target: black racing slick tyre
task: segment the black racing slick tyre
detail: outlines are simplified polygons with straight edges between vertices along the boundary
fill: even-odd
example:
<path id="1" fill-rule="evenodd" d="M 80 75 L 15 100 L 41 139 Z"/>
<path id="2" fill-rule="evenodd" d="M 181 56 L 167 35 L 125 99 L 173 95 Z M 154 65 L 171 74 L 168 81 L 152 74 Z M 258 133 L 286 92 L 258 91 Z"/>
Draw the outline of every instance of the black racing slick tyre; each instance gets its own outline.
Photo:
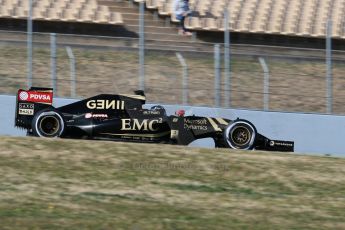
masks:
<path id="1" fill-rule="evenodd" d="M 34 117 L 32 121 L 32 132 L 34 136 L 51 138 L 60 137 L 64 131 L 65 127 L 63 116 L 56 111 L 54 110 L 44 110 L 39 112 L 34 116 Z"/>
<path id="2" fill-rule="evenodd" d="M 232 123 L 228 125 L 224 131 L 224 141 L 227 146 L 228 147 L 233 149 L 252 150 L 254 147 L 255 140 L 257 135 L 257 132 L 255 126 L 248 121 L 240 119 L 236 120 Z"/>

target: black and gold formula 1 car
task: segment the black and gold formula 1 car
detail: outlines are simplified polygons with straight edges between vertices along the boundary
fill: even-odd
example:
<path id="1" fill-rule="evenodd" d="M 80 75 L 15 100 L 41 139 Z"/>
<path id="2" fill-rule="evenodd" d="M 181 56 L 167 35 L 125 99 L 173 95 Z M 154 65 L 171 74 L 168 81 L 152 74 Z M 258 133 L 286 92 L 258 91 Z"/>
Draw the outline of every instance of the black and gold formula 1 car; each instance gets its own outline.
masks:
<path id="1" fill-rule="evenodd" d="M 53 107 L 53 90 L 49 88 L 39 88 L 33 87 L 28 90 L 18 90 L 16 105 L 15 126 L 26 129 L 28 135 L 42 137 L 80 138 L 87 139 L 140 142 L 145 143 L 164 143 L 182 145 L 187 145 L 198 139 L 205 138 L 213 138 L 216 147 L 251 150 L 252 149 L 274 151 L 294 151 L 294 143 L 290 141 L 272 140 L 259 133 L 251 122 L 243 119 L 228 120 L 230 119 L 198 116 L 185 116 L 183 110 L 179 111 L 174 115 L 167 115 L 164 107 L 158 105 L 148 109 L 143 109 L 146 99 L 143 91 L 136 91 L 134 95 L 112 94 L 103 94 L 82 100 L 57 108 Z"/>

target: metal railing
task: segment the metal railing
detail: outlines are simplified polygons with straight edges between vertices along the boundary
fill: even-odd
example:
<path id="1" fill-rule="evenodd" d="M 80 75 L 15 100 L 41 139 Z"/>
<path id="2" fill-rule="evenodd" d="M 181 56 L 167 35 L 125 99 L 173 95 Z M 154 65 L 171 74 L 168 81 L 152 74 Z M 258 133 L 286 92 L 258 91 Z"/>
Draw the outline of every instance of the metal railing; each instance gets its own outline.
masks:
<path id="1" fill-rule="evenodd" d="M 345 94 L 339 86 L 345 83 L 342 77 L 345 61 L 342 51 L 332 55 L 331 22 L 328 23 L 327 56 L 324 50 L 311 49 L 266 47 L 243 45 L 230 45 L 230 33 L 227 27 L 224 28 L 224 43 L 218 44 L 203 42 L 188 43 L 188 48 L 198 45 L 198 50 L 187 49 L 187 43 L 171 46 L 167 44 L 163 46 L 152 44 L 150 39 L 145 39 L 145 26 L 143 14 L 143 3 L 140 8 L 138 38 L 128 38 L 63 34 L 31 33 L 0 31 L 0 66 L 0 94 L 14 94 L 19 87 L 25 88 L 29 85 L 54 87 L 56 96 L 65 97 L 86 97 L 101 93 L 127 93 L 132 90 L 141 89 L 145 90 L 150 102 L 240 108 L 271 110 L 345 114 Z M 28 63 L 26 67 L 22 64 L 26 61 Z M 27 34 L 30 38 L 25 42 Z M 30 41 L 32 46 L 28 49 Z"/>

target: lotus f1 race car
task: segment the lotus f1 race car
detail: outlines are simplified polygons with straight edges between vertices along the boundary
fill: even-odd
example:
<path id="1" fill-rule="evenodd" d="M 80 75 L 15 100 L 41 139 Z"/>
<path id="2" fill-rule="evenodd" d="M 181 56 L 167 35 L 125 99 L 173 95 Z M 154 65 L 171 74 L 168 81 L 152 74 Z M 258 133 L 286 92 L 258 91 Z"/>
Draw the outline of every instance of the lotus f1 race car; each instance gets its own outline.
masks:
<path id="1" fill-rule="evenodd" d="M 228 120 L 230 119 L 196 116 L 184 116 L 183 109 L 174 115 L 168 116 L 163 106 L 154 106 L 150 109 L 143 109 L 146 99 L 143 91 L 136 91 L 134 95 L 122 95 L 102 94 L 57 108 L 53 107 L 53 89 L 32 87 L 28 90 L 18 90 L 16 105 L 15 126 L 26 129 L 28 135 L 33 136 L 52 138 L 56 137 L 122 141 L 127 141 L 147 143 L 163 143 L 183 145 L 187 145 L 198 139 L 205 138 L 213 138 L 216 147 L 251 150 L 252 149 L 274 151 L 294 151 L 294 143 L 290 141 L 272 140 L 259 133 L 251 122 L 243 119 Z"/>

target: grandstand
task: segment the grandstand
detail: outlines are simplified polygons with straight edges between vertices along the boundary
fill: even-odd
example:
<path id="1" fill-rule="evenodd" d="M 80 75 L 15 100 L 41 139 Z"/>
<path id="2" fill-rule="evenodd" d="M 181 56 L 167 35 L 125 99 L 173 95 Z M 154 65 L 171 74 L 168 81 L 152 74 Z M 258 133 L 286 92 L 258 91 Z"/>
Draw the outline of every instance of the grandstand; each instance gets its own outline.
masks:
<path id="1" fill-rule="evenodd" d="M 332 33 L 334 38 L 345 38 L 344 27 L 345 1 L 341 0 L 194 0 L 189 2 L 193 11 L 186 23 L 191 30 L 220 31 L 224 31 L 224 11 L 227 9 L 230 15 L 229 28 L 235 32 L 260 33 L 288 35 L 310 37 L 324 37 L 326 34 L 326 23 L 328 19 L 333 20 L 333 29 Z M 173 0 L 146 0 L 147 9 L 156 9 L 161 16 L 170 16 L 172 21 L 176 21 L 174 13 L 171 6 Z M 140 3 L 140 0 L 135 1 Z"/>
<path id="2" fill-rule="evenodd" d="M 35 31 L 48 32 L 80 33 L 126 37 L 138 37 L 138 3 L 144 1 L 146 6 L 145 19 L 145 38 L 149 39 L 179 42 L 188 42 L 192 41 L 222 42 L 224 29 L 224 12 L 227 8 L 229 15 L 229 28 L 232 33 L 232 41 L 236 43 L 263 44 L 323 48 L 324 44 L 323 40 L 326 36 L 327 20 L 333 20 L 332 36 L 335 40 L 334 44 L 337 49 L 345 48 L 341 41 L 345 36 L 345 0 L 190 0 L 192 12 L 185 22 L 187 28 L 195 32 L 193 38 L 186 38 L 177 35 L 177 21 L 172 8 L 173 0 L 33 0 L 33 18 L 38 25 Z M 28 13 L 28 0 L 0 0 L 0 11 L 1 29 L 6 29 L 6 25 L 12 28 L 21 27 L 14 22 L 21 19 L 26 20 Z M 72 24 L 73 29 L 71 32 L 71 26 L 58 26 L 62 23 Z M 117 27 L 102 27 L 101 25 L 115 26 Z M 26 28 L 22 24 L 21 31 Z M 85 24 L 90 26 L 85 28 Z M 52 28 L 50 32 L 48 28 Z"/>
<path id="3" fill-rule="evenodd" d="M 222 42 L 224 29 L 224 13 L 227 9 L 230 15 L 229 22 L 229 28 L 232 33 L 232 42 L 239 43 L 292 46 L 314 48 L 324 48 L 324 39 L 327 33 L 327 21 L 332 20 L 332 31 L 331 31 L 335 49 L 345 49 L 342 41 L 345 37 L 345 0 L 190 0 L 192 12 L 185 22 L 187 28 L 193 31 L 197 32 L 198 37 L 201 41 L 214 42 Z M 156 11 L 162 17 L 168 17 L 172 23 L 177 21 L 172 8 L 173 0 L 145 0 L 146 8 L 151 11 Z M 142 0 L 133 0 L 139 2 Z"/>

